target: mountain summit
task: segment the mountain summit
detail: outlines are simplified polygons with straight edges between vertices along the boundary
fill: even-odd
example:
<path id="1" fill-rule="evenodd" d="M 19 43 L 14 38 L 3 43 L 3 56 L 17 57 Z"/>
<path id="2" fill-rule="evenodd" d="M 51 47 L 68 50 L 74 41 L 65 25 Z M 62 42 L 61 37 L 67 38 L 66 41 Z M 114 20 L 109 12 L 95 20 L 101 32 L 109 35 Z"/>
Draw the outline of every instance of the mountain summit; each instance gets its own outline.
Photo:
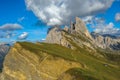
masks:
<path id="1" fill-rule="evenodd" d="M 56 26 L 51 28 L 48 34 L 46 39 L 46 43 L 54 43 L 59 44 L 63 46 L 65 46 L 69 48 L 72 48 L 73 50 L 74 46 L 71 42 L 73 42 L 77 45 L 82 47 L 83 46 L 85 45 L 92 49 L 93 49 L 93 48 L 90 43 L 90 42 L 93 43 L 93 39 L 87 29 L 84 23 L 80 18 L 76 17 L 75 20 L 75 21 L 73 24 L 71 21 L 70 27 L 65 26 L 65 27 L 66 28 L 62 29 Z"/>
<path id="2" fill-rule="evenodd" d="M 89 32 L 84 23 L 80 18 L 76 17 L 75 20 L 74 24 L 72 21 L 69 27 L 65 26 L 65 28 L 63 29 L 60 28 L 55 26 L 56 27 L 52 27 L 52 28 L 49 32 L 46 39 L 46 43 L 54 43 L 59 44 L 63 46 L 70 47 L 68 48 L 72 47 L 72 48 L 74 47 L 70 44 L 70 40 L 68 40 L 69 38 L 79 46 L 84 45 L 88 46 L 88 47 L 93 49 L 94 46 L 94 48 L 96 47 L 104 49 L 117 50 L 119 50 L 120 48 L 120 38 L 115 38 L 109 35 L 109 36 L 107 35 L 103 36 L 105 35 L 101 35 L 98 33 L 94 33 L 96 32 L 89 33 Z"/>
<path id="3" fill-rule="evenodd" d="M 70 29 L 71 27 L 71 32 L 76 31 L 78 33 L 82 33 L 86 35 L 87 37 L 91 38 L 91 36 L 88 31 L 86 27 L 84 22 L 78 17 L 75 18 L 75 23 L 71 23 Z"/>

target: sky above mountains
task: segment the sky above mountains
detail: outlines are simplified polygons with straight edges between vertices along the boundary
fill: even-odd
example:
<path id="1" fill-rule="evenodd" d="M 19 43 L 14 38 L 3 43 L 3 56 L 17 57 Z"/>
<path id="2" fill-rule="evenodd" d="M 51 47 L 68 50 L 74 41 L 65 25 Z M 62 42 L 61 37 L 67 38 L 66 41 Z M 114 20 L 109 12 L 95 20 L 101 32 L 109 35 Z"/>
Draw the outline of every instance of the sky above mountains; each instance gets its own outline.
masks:
<path id="1" fill-rule="evenodd" d="M 61 26 L 68 25 L 69 25 L 70 21 L 73 21 L 74 23 L 74 18 L 77 16 L 81 18 L 86 24 L 90 32 L 93 31 L 103 34 L 109 34 L 120 35 L 120 0 L 11 0 L 0 0 L 0 42 L 10 42 L 27 40 L 28 41 L 41 41 L 45 39 L 47 34 L 47 30 L 50 26 L 59 25 L 63 25 Z"/>

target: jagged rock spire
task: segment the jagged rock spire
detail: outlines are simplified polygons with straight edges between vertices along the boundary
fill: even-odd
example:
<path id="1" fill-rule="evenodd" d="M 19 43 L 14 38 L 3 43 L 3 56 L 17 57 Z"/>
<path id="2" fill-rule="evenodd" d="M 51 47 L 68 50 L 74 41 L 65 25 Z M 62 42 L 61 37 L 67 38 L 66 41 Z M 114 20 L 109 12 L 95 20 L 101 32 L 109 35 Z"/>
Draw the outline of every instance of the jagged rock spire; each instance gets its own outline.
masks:
<path id="1" fill-rule="evenodd" d="M 92 38 L 87 28 L 86 27 L 85 23 L 78 17 L 75 18 L 75 23 L 71 22 L 70 28 L 72 33 L 73 31 L 74 33 L 74 31 L 78 33 L 81 33 L 86 35 L 87 38 L 88 36 L 91 40 Z"/>
<path id="2" fill-rule="evenodd" d="M 70 47 L 68 48 L 73 48 L 69 41 L 68 40 L 67 38 L 66 40 L 66 36 L 72 39 L 73 39 L 73 36 L 69 35 L 71 34 L 77 36 L 79 35 L 80 36 L 87 40 L 92 40 L 92 38 L 87 29 L 84 23 L 80 18 L 77 17 L 75 18 L 76 22 L 75 23 L 71 22 L 70 28 L 66 26 L 65 27 L 64 29 L 60 29 L 59 27 L 54 27 L 49 30 L 47 37 L 45 42 L 48 43 L 52 43 L 59 44 L 63 46 Z M 67 36 L 66 33 L 67 31 L 69 34 Z M 65 30 L 66 32 L 64 32 Z"/>
<path id="3" fill-rule="evenodd" d="M 61 29 L 59 27 L 55 26 L 56 27 L 51 28 L 48 33 L 46 40 L 47 43 L 55 43 L 60 44 L 61 37 L 62 37 L 61 33 Z"/>

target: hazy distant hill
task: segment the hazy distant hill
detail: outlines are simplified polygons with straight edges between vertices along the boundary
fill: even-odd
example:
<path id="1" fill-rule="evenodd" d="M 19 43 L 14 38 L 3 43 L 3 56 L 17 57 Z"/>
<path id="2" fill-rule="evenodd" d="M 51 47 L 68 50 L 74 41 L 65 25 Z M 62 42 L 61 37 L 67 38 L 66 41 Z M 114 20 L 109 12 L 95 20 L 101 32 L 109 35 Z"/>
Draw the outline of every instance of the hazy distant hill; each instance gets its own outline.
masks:
<path id="1" fill-rule="evenodd" d="M 0 70 L 2 67 L 4 58 L 8 52 L 10 47 L 8 44 L 0 44 Z"/>

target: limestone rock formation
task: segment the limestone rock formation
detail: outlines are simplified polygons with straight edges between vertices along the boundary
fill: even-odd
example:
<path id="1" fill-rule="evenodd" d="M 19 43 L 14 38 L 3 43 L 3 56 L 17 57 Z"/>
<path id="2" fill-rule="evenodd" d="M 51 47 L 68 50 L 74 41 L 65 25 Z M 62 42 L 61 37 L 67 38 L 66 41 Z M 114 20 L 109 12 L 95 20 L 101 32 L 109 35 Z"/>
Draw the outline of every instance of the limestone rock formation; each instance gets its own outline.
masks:
<path id="1" fill-rule="evenodd" d="M 62 35 L 61 30 L 59 27 L 55 27 L 51 29 L 48 33 L 46 40 L 46 42 L 51 43 L 56 43 L 60 44 L 60 40 L 62 39 Z"/>
<path id="2" fill-rule="evenodd" d="M 107 35 L 105 36 L 100 34 L 94 33 L 94 32 L 90 34 L 86 27 L 84 23 L 80 18 L 76 17 L 75 20 L 74 24 L 73 22 L 71 22 L 70 27 L 65 26 L 64 29 L 62 29 L 58 27 L 53 27 L 49 32 L 46 39 L 46 43 L 53 43 L 63 45 L 61 46 L 66 46 L 66 47 L 74 49 L 74 44 L 73 46 L 70 42 L 72 41 L 77 45 L 80 47 L 83 47 L 84 45 L 92 49 L 92 50 L 96 50 L 94 48 L 98 47 L 99 48 L 105 49 L 116 50 L 120 50 L 120 38 L 116 38 L 112 36 L 109 35 L 108 37 Z"/>
<path id="3" fill-rule="evenodd" d="M 66 26 L 65 27 L 64 29 L 60 29 L 59 27 L 54 27 L 51 29 L 50 30 L 48 33 L 46 40 L 46 43 L 52 43 L 59 44 L 66 47 L 74 49 L 75 46 L 70 43 L 73 42 L 80 47 L 84 48 L 83 47 L 84 45 L 92 49 L 93 49 L 93 46 L 89 43 L 93 43 L 93 40 L 84 23 L 80 18 L 76 17 L 75 21 L 76 19 L 76 22 L 75 23 L 71 23 L 70 28 Z"/>
<path id="4" fill-rule="evenodd" d="M 84 22 L 78 17 L 75 18 L 75 23 L 71 23 L 71 27 L 70 25 L 71 29 L 71 33 L 72 32 L 76 31 L 74 32 L 85 34 L 85 36 L 90 38 L 91 40 L 91 37 L 90 33 L 89 33 L 87 28 L 86 27 Z"/>
<path id="5" fill-rule="evenodd" d="M 70 44 L 63 35 L 65 35 L 65 32 L 61 29 L 58 27 L 53 27 L 49 32 L 48 34 L 45 42 L 50 43 L 61 44 L 59 45 L 65 46 L 71 48 L 73 47 L 70 45 Z"/>
<path id="6" fill-rule="evenodd" d="M 120 50 L 120 38 L 116 38 L 112 36 L 109 35 L 109 36 L 100 35 L 100 34 L 94 32 L 90 34 L 93 36 L 93 37 L 95 41 L 95 44 L 99 47 L 105 49 L 118 50 Z"/>

